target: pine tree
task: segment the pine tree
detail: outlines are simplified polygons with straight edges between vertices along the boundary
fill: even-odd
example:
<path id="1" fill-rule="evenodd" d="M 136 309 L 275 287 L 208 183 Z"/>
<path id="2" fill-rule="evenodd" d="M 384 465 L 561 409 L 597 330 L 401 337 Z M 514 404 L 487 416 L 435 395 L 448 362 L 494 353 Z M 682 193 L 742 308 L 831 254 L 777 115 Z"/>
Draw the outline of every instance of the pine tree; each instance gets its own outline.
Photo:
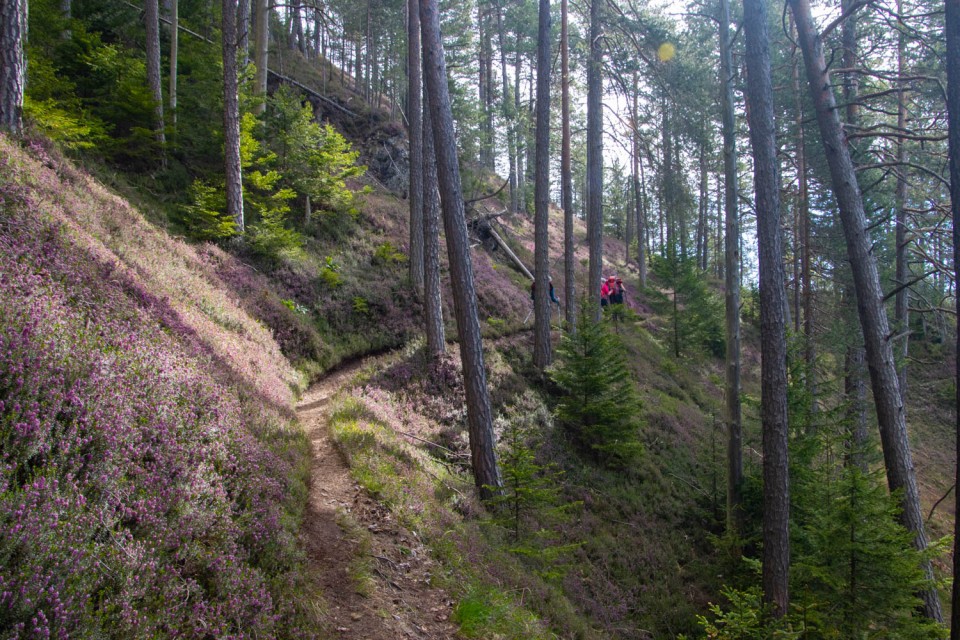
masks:
<path id="1" fill-rule="evenodd" d="M 624 466 L 631 462 L 643 449 L 638 439 L 640 423 L 639 416 L 642 406 L 638 393 L 634 387 L 621 340 L 609 330 L 607 323 L 593 321 L 589 316 L 590 308 L 583 303 L 576 334 L 566 334 L 557 350 L 558 364 L 551 370 L 551 377 L 563 392 L 556 410 L 556 416 L 575 444 L 591 453 L 596 461 L 611 466 Z"/>

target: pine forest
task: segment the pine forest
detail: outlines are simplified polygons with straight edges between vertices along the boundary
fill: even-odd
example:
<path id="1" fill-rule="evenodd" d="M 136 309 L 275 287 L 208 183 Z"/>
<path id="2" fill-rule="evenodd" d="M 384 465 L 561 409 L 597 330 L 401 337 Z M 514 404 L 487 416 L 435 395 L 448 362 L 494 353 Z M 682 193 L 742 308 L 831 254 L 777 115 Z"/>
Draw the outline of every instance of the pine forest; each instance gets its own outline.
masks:
<path id="1" fill-rule="evenodd" d="M 960 640 L 960 467 L 960 294 L 960 0 L 282 0 L 0 0 L 0 640 L 57 638 L 621 639 Z"/>

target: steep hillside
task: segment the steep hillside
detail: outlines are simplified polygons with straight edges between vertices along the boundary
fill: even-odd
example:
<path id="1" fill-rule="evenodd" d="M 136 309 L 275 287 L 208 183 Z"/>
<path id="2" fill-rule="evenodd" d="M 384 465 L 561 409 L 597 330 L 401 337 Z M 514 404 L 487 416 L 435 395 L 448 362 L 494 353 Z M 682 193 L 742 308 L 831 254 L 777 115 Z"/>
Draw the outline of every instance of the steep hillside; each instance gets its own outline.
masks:
<path id="1" fill-rule="evenodd" d="M 315 625 L 293 594 L 301 580 L 301 553 L 296 544 L 304 482 L 305 441 L 291 422 L 293 397 L 302 384 L 268 329 L 250 317 L 216 273 L 216 264 L 236 261 L 220 251 L 199 251 L 156 230 L 134 209 L 38 142 L 24 150 L 0 136 L 0 279 L 0 438 L 3 490 L 0 502 L 0 579 L 3 585 L 0 627 L 15 637 L 84 637 L 286 635 L 293 629 L 308 637 Z"/>

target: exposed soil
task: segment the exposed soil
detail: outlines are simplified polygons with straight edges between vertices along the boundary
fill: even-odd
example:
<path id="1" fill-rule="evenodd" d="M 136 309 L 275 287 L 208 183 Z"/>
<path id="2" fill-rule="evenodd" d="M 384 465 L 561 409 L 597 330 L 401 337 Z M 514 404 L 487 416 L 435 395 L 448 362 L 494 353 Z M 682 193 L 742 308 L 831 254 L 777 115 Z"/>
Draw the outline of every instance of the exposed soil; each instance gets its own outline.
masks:
<path id="1" fill-rule="evenodd" d="M 456 625 L 449 621 L 453 602 L 444 591 L 431 586 L 431 576 L 437 567 L 417 537 L 398 524 L 387 509 L 375 501 L 351 478 L 349 468 L 329 434 L 330 401 L 351 379 L 364 362 L 360 361 L 331 374 L 309 389 L 297 407 L 298 416 L 312 443 L 313 455 L 309 506 L 304 528 L 309 559 L 322 589 L 327 608 L 324 613 L 330 637 L 349 639 L 442 639 L 458 637 Z"/>

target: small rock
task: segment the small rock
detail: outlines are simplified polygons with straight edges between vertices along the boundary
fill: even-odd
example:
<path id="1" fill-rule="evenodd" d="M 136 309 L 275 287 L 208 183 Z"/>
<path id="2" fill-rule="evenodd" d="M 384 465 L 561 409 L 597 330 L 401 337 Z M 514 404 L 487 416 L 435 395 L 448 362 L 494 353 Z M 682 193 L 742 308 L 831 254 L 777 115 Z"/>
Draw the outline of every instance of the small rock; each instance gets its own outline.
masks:
<path id="1" fill-rule="evenodd" d="M 361 613 L 353 612 L 350 616 L 353 621 L 359 621 L 362 617 Z"/>

